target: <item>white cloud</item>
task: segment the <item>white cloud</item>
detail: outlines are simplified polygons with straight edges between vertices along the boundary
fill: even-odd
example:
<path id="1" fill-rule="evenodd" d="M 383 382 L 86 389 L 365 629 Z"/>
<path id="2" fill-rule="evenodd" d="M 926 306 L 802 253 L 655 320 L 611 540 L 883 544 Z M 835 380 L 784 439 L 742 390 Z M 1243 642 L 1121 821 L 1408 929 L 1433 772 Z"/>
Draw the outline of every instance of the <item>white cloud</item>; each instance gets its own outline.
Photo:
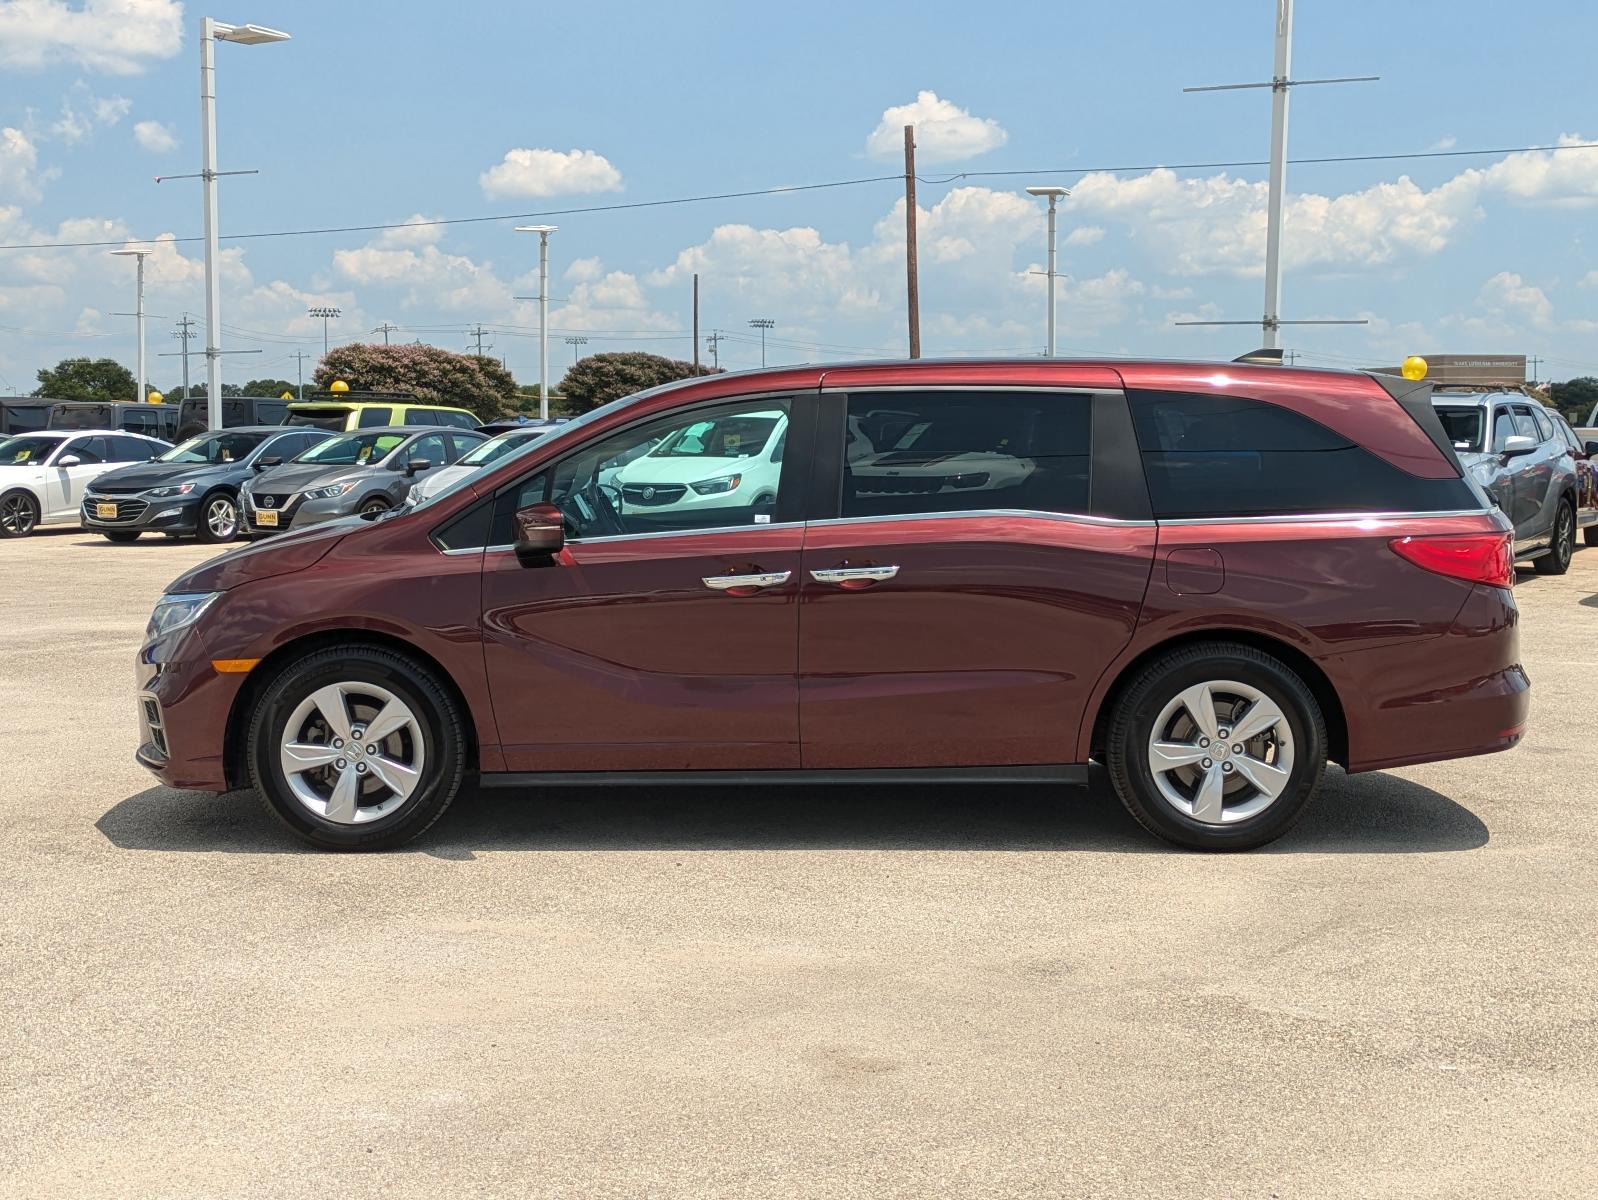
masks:
<path id="1" fill-rule="evenodd" d="M 49 126 L 48 135 L 70 145 L 88 138 L 97 128 L 116 125 L 131 111 L 132 101 L 122 96 L 103 97 L 94 95 L 82 81 L 77 81 L 62 99 L 60 117 Z"/>
<path id="2" fill-rule="evenodd" d="M 375 245 L 388 248 L 422 246 L 435 244 L 443 237 L 444 226 L 436 223 L 438 219 L 416 213 L 407 218 L 397 227 L 381 231 L 374 240 Z"/>
<path id="3" fill-rule="evenodd" d="M 922 90 L 913 103 L 887 108 L 866 141 L 866 153 L 871 157 L 886 161 L 901 160 L 903 153 L 903 127 L 914 124 L 917 157 L 919 163 L 940 163 L 971 158 L 1001 146 L 1009 139 L 1006 132 L 995 120 L 977 117 L 929 90 Z"/>
<path id="4" fill-rule="evenodd" d="M 1598 270 L 1587 271 L 1577 285 L 1584 288 L 1598 287 Z"/>
<path id="5" fill-rule="evenodd" d="M 333 270 L 349 282 L 366 287 L 387 287 L 402 290 L 406 307 L 469 312 L 475 317 L 509 309 L 514 302 L 510 285 L 497 276 L 490 263 L 479 263 L 467 256 L 449 253 L 430 243 L 416 248 L 395 245 L 380 238 L 360 248 L 336 251 L 333 256 Z"/>
<path id="6" fill-rule="evenodd" d="M 1478 304 L 1489 313 L 1522 321 L 1537 327 L 1546 327 L 1553 322 L 1553 304 L 1541 288 L 1525 282 L 1519 274 L 1503 271 L 1486 280 L 1478 295 Z"/>
<path id="7" fill-rule="evenodd" d="M 480 175 L 480 184 L 485 194 L 492 198 L 535 197 L 621 190 L 622 175 L 604 156 L 590 150 L 575 149 L 565 152 L 546 149 L 515 148 L 507 151 L 502 161 Z"/>
<path id="8" fill-rule="evenodd" d="M 38 168 L 37 150 L 31 140 L 20 130 L 13 127 L 0 128 L 0 198 L 11 198 L 26 201 L 37 201 L 41 195 L 41 178 Z"/>
<path id="9" fill-rule="evenodd" d="M 573 283 L 591 282 L 603 276 L 603 266 L 601 260 L 597 257 L 577 258 L 569 265 L 564 273 L 564 278 Z"/>
<path id="10" fill-rule="evenodd" d="M 1080 226 L 1073 229 L 1064 239 L 1064 246 L 1085 246 L 1092 245 L 1102 240 L 1105 235 L 1105 230 L 1098 226 Z"/>
<path id="11" fill-rule="evenodd" d="M 176 0 L 87 0 L 78 8 L 60 0 L 0 0 L 0 68 L 39 68 L 63 62 L 111 74 L 141 73 L 152 59 L 170 58 L 182 47 L 183 5 Z"/>
<path id="12" fill-rule="evenodd" d="M 1512 154 L 1483 170 L 1465 173 L 1479 178 L 1485 186 L 1521 203 L 1562 207 L 1587 207 L 1598 204 L 1598 149 L 1569 149 L 1561 151 L 1531 151 Z M 1578 134 L 1566 134 L 1559 137 L 1557 144 L 1561 146 L 1578 146 L 1593 140 Z"/>
<path id="13" fill-rule="evenodd" d="M 1453 149 L 1457 143 L 1457 139 L 1452 135 L 1447 135 L 1430 145 L 1429 150 L 1437 152 L 1447 151 Z"/>
<path id="14" fill-rule="evenodd" d="M 168 127 L 154 120 L 144 120 L 136 123 L 133 127 L 133 135 L 138 145 L 149 152 L 160 154 L 169 153 L 177 147 L 177 140 Z"/>

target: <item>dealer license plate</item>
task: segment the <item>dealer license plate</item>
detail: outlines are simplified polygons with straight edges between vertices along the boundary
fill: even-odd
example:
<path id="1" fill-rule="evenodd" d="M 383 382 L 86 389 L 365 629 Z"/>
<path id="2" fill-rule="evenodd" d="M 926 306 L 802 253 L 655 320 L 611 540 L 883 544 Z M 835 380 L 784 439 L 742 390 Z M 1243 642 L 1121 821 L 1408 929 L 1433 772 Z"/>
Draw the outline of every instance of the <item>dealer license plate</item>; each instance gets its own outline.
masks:
<path id="1" fill-rule="evenodd" d="M 117 503 L 96 503 L 96 514 L 99 519 L 106 519 L 113 520 L 117 518 L 118 512 Z"/>
<path id="2" fill-rule="evenodd" d="M 279 523 L 279 513 L 275 511 L 263 510 L 257 510 L 255 514 L 255 521 L 257 525 L 265 527 L 276 527 Z"/>

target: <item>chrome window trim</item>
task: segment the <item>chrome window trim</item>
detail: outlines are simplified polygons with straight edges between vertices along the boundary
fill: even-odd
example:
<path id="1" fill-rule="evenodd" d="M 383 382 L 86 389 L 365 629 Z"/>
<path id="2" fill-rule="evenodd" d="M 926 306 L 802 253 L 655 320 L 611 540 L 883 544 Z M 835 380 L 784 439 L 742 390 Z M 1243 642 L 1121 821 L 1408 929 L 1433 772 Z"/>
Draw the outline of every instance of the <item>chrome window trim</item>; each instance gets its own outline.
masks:
<path id="1" fill-rule="evenodd" d="M 931 512 L 844 517 L 816 520 L 808 523 L 812 528 L 876 522 L 891 522 L 972 518 L 1027 518 L 1097 526 L 1154 528 L 1158 522 L 1151 520 L 1139 520 L 1115 518 L 1086 514 L 1062 513 L 1040 510 L 1003 509 L 973 509 L 942 512 Z"/>
<path id="2" fill-rule="evenodd" d="M 1162 526 L 1194 526 L 1275 523 L 1344 523 L 1354 520 L 1385 521 L 1489 515 L 1496 510 L 1485 507 L 1474 509 L 1423 511 L 1296 513 L 1272 515 L 1161 519 L 1157 523 Z"/>
<path id="3" fill-rule="evenodd" d="M 822 394 L 857 394 L 873 392 L 1039 392 L 1091 396 L 1095 395 L 1124 393 L 1124 387 L 1072 385 L 1004 384 L 963 383 L 914 385 L 897 384 L 848 386 L 844 385 L 824 385 L 818 390 Z"/>
<path id="4" fill-rule="evenodd" d="M 673 530 L 567 539 L 566 546 L 582 546 L 612 543 L 622 541 L 655 540 L 665 538 L 695 537 L 705 535 L 761 531 L 777 529 L 803 529 L 807 523 L 802 521 L 754 525 L 745 524 L 682 530 Z M 492 552 L 505 552 L 514 550 L 514 544 L 498 544 L 485 547 L 441 551 L 445 554 Z"/>

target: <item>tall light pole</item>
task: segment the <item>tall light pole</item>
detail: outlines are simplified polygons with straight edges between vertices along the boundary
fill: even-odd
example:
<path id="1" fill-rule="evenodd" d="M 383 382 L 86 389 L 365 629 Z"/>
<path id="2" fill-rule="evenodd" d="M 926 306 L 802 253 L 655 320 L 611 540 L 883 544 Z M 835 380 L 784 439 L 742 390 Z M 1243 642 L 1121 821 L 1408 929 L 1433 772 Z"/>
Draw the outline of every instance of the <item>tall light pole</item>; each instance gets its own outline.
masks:
<path id="1" fill-rule="evenodd" d="M 549 235 L 557 230 L 556 226 L 545 225 L 515 226 L 517 232 L 537 232 L 540 237 L 540 284 L 539 288 L 540 366 L 540 418 L 547 420 L 549 416 L 548 327 L 548 253 Z"/>
<path id="2" fill-rule="evenodd" d="M 1047 223 L 1047 283 L 1048 287 L 1046 357 L 1056 356 L 1056 208 L 1059 197 L 1071 195 L 1069 190 L 1060 186 L 1039 185 L 1026 187 L 1026 191 L 1033 196 L 1045 196 L 1048 200 Z"/>
<path id="3" fill-rule="evenodd" d="M 564 339 L 565 343 L 573 347 L 573 365 L 575 366 L 578 361 L 580 352 L 578 347 L 588 344 L 589 339 L 585 336 L 566 336 Z"/>
<path id="4" fill-rule="evenodd" d="M 761 339 L 761 366 L 766 367 L 766 332 L 774 327 L 775 321 L 769 318 L 756 318 L 749 321 L 749 326 L 760 329 Z"/>
<path id="5" fill-rule="evenodd" d="M 136 261 L 136 319 L 137 333 L 136 402 L 145 402 L 147 395 L 144 298 L 144 260 L 151 251 L 139 249 L 125 249 L 110 252 L 114 255 L 134 257 Z"/>
<path id="6" fill-rule="evenodd" d="M 322 319 L 324 324 L 324 359 L 326 358 L 329 348 L 329 337 L 328 333 L 330 320 L 339 318 L 341 314 L 341 308 L 330 306 L 316 306 L 308 309 L 308 315 L 313 318 Z"/>
<path id="7" fill-rule="evenodd" d="M 200 44 L 201 62 L 202 185 L 204 216 L 206 316 L 207 424 L 213 431 L 222 429 L 220 307 L 218 269 L 219 246 L 215 114 L 214 49 L 218 39 L 248 46 L 288 40 L 289 34 L 257 25 L 230 25 L 205 16 L 202 20 Z"/>

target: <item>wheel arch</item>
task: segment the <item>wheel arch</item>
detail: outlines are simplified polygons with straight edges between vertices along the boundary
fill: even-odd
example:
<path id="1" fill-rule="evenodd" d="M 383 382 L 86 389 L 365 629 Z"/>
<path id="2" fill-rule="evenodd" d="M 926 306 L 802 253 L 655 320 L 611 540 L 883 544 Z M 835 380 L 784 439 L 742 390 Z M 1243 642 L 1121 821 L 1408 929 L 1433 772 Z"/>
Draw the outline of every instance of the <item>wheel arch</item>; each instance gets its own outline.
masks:
<path id="1" fill-rule="evenodd" d="M 251 670 L 230 708 L 224 736 L 223 771 L 229 787 L 235 789 L 248 786 L 246 737 L 255 703 L 276 678 L 295 661 L 317 651 L 334 646 L 368 645 L 405 657 L 432 676 L 459 706 L 466 735 L 466 768 L 469 772 L 479 767 L 479 740 L 475 713 L 458 684 L 440 662 L 414 644 L 391 634 L 360 628 L 323 629 L 300 636 L 276 648 Z"/>
<path id="2" fill-rule="evenodd" d="M 1330 679 L 1315 661 L 1292 643 L 1256 631 L 1224 627 L 1183 632 L 1149 646 L 1121 665 L 1093 715 L 1089 748 L 1091 754 L 1102 762 L 1105 732 L 1112 712 L 1127 684 L 1147 664 L 1158 657 L 1197 643 L 1223 641 L 1245 645 L 1278 658 L 1304 681 L 1320 706 L 1326 726 L 1328 755 L 1334 761 L 1346 767 L 1349 759 L 1347 723 L 1340 696 Z"/>

